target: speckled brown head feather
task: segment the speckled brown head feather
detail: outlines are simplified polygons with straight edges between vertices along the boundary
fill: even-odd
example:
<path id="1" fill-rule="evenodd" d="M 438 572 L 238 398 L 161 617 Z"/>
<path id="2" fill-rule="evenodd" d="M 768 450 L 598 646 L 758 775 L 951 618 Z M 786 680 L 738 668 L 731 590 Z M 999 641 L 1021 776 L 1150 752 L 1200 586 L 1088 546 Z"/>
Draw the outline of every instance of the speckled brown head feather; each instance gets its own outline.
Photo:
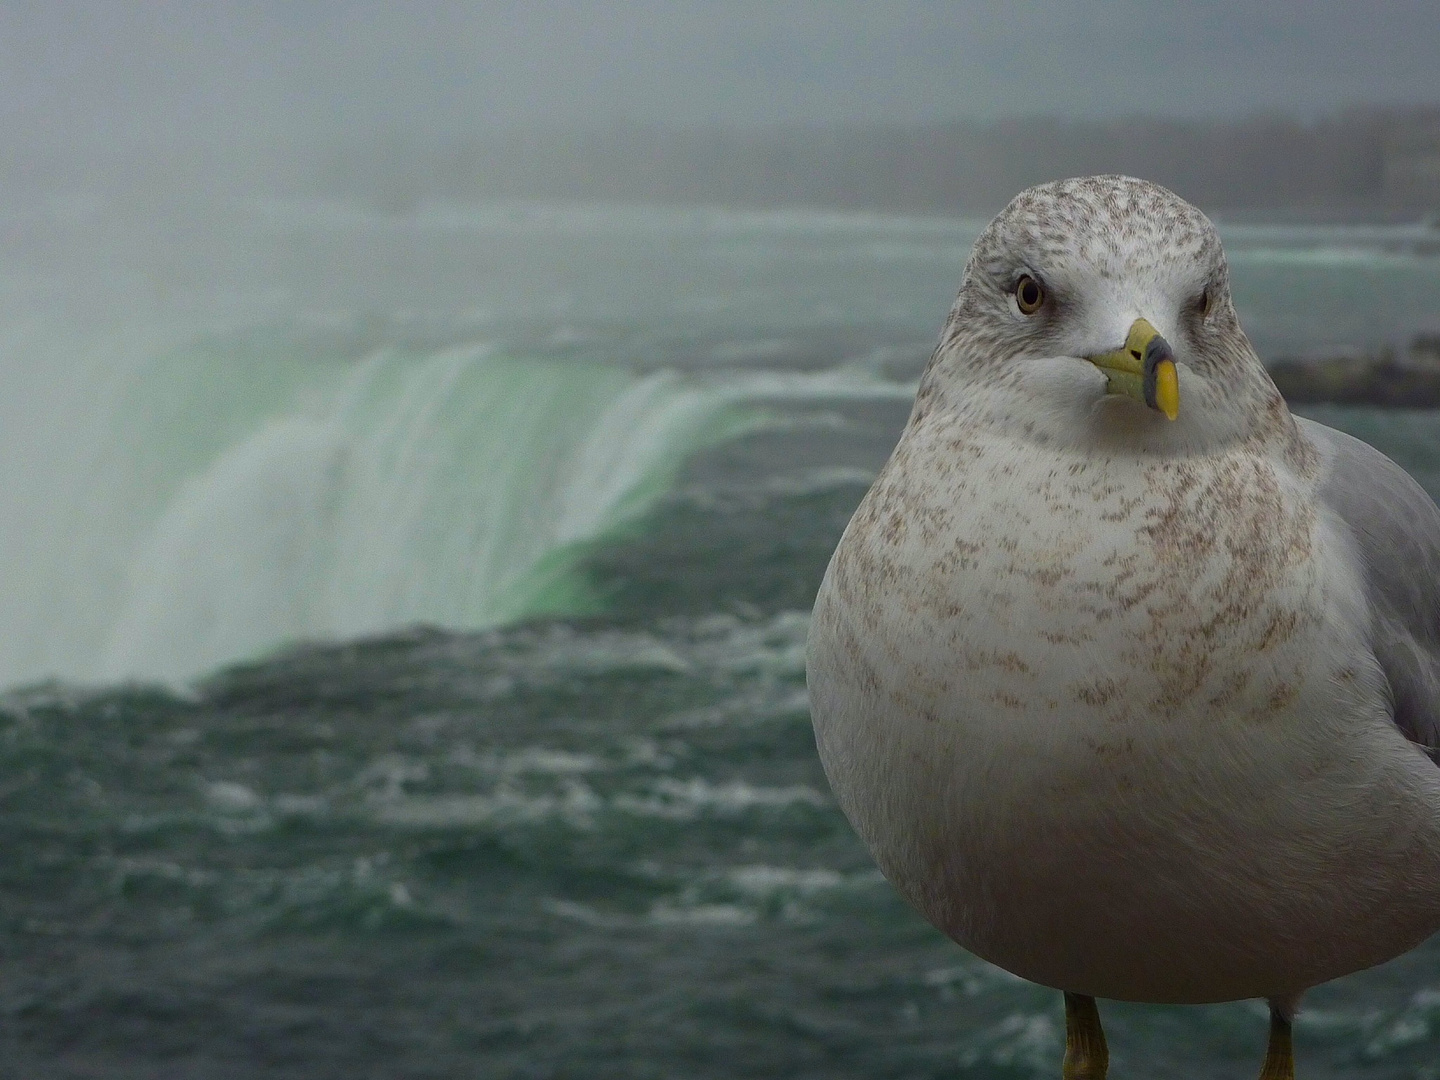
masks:
<path id="1" fill-rule="evenodd" d="M 1227 264 L 1217 232 L 1205 214 L 1162 186 L 1135 178 L 1110 175 L 1056 181 L 1022 191 L 981 233 L 965 269 L 962 285 L 923 380 L 917 407 L 924 410 L 943 396 L 951 407 L 963 407 L 967 389 L 985 385 L 1020 390 L 1027 382 L 1027 360 L 1084 356 L 1120 346 L 1129 322 L 1140 316 L 1157 325 L 1173 347 L 1186 379 L 1185 410 L 1193 420 L 1168 440 L 1189 447 L 1251 438 L 1292 439 L 1294 429 L 1281 398 L 1240 327 L 1230 296 Z M 1046 299 L 1041 311 L 1027 317 L 1017 309 L 1013 293 L 1022 274 L 1042 282 Z"/>

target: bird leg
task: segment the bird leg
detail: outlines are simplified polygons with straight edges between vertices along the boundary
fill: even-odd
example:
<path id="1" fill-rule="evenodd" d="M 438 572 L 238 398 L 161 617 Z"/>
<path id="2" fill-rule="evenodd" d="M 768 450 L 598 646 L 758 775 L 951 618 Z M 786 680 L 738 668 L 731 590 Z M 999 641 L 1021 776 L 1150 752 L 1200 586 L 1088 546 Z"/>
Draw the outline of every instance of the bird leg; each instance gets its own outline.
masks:
<path id="1" fill-rule="evenodd" d="M 1064 996 L 1066 1015 L 1066 1047 L 1062 1070 L 1063 1080 L 1105 1080 L 1108 1066 L 1108 1050 L 1094 997 L 1065 992 Z M 1272 1080 L 1267 1072 L 1261 1080 Z M 1280 1080 L 1277 1072 L 1274 1080 Z"/>
<path id="2" fill-rule="evenodd" d="M 1294 1080 L 1294 1064 L 1292 1042 L 1292 1025 L 1289 1015 L 1272 1001 L 1270 1005 L 1270 1026 L 1268 1047 L 1259 1080 Z"/>

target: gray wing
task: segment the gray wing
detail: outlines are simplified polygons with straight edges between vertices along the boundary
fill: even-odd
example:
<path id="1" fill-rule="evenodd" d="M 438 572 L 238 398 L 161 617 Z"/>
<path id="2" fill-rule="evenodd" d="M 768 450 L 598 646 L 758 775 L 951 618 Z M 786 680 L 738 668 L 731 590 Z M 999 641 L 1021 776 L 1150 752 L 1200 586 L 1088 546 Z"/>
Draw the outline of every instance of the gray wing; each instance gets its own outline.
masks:
<path id="1" fill-rule="evenodd" d="M 1297 418 L 1297 423 L 1328 462 L 1328 471 L 1319 493 L 1324 504 L 1348 525 L 1361 558 L 1373 618 L 1371 646 L 1390 685 L 1395 722 L 1404 734 L 1440 762 L 1440 620 L 1440 511 L 1427 493 L 1397 464 L 1364 442 L 1312 421 Z"/>

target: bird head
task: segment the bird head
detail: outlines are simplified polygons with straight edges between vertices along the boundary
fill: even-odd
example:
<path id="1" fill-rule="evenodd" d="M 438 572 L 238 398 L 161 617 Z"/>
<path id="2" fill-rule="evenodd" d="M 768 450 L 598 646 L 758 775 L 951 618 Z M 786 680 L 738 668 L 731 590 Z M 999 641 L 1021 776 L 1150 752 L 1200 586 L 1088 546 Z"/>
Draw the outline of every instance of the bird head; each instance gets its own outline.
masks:
<path id="1" fill-rule="evenodd" d="M 1128 177 L 1098 176 L 1047 183 L 1022 192 L 992 221 L 977 240 L 940 343 L 922 381 L 921 396 L 943 400 L 980 420 L 1006 424 L 1023 436 L 1043 441 L 1123 442 L 1155 448 L 1211 446 L 1247 437 L 1289 421 L 1283 403 L 1243 332 L 1231 300 L 1226 259 L 1215 227 L 1199 210 L 1162 186 Z"/>

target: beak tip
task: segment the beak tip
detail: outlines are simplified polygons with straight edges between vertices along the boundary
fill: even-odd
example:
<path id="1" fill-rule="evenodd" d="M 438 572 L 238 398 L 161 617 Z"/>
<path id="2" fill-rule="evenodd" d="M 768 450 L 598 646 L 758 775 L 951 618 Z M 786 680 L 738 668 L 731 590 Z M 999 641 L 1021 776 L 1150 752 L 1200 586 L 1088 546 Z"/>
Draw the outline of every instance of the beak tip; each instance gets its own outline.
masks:
<path id="1" fill-rule="evenodd" d="M 1174 361 L 1166 359 L 1157 365 L 1155 395 L 1157 408 L 1170 420 L 1174 421 L 1178 416 L 1179 407 L 1178 376 Z"/>

